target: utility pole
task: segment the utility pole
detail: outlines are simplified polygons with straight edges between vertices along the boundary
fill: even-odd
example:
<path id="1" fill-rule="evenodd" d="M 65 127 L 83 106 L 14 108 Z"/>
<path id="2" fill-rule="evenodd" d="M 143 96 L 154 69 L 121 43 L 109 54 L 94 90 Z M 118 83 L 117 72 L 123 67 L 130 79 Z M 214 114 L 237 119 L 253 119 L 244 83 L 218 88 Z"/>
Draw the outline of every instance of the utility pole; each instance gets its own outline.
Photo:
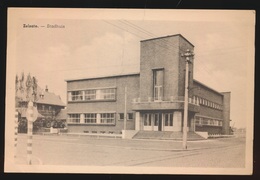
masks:
<path id="1" fill-rule="evenodd" d="M 190 58 L 194 56 L 194 55 L 188 48 L 185 53 L 180 56 L 185 57 L 186 66 L 185 73 L 185 88 L 184 105 L 184 114 L 183 131 L 183 149 L 186 150 L 187 148 L 187 132 L 188 116 L 188 89 L 189 81 L 188 77 L 189 73 L 189 63 L 191 63 L 191 62 Z"/>
<path id="2" fill-rule="evenodd" d="M 26 113 L 27 119 L 27 127 L 28 125 L 27 132 L 27 136 L 28 134 L 27 141 L 27 161 L 28 165 L 31 165 L 32 163 L 32 146 L 33 142 L 32 144 L 33 134 L 33 124 L 34 118 L 33 103 L 34 102 L 30 101 L 28 103 L 28 108 Z"/>
<path id="3" fill-rule="evenodd" d="M 124 112 L 124 130 L 126 130 L 126 126 L 127 116 L 127 112 L 126 108 L 127 104 L 127 87 L 125 87 L 125 99 Z"/>
<path id="4" fill-rule="evenodd" d="M 127 115 L 127 87 L 125 87 L 125 94 L 124 92 L 125 96 L 124 113 L 124 126 L 122 132 L 122 138 L 125 139 L 126 139 L 126 129 Z"/>

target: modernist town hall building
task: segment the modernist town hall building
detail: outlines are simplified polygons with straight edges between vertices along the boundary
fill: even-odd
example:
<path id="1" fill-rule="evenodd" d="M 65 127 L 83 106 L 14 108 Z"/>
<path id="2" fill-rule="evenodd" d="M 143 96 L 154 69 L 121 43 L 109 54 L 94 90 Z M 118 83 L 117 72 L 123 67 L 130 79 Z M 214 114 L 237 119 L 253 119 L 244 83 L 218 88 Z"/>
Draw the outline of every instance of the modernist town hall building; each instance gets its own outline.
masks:
<path id="1" fill-rule="evenodd" d="M 168 36 L 145 40 L 141 41 L 140 46 L 140 72 L 138 73 L 79 79 L 74 79 L 66 80 L 68 97 L 67 102 L 67 112 L 68 114 L 67 123 L 69 131 L 80 133 L 86 132 L 105 133 L 121 133 L 124 128 L 124 115 L 125 107 L 127 113 L 126 130 L 147 131 L 159 131 L 182 132 L 183 126 L 185 79 L 185 57 L 182 56 L 188 48 L 192 53 L 194 50 L 194 45 L 178 33 L 177 35 Z M 189 92 L 188 115 L 188 131 L 205 131 L 211 134 L 230 134 L 230 92 L 219 92 L 201 83 L 193 78 L 193 67 L 195 62 L 192 57 L 192 63 L 189 64 Z M 125 87 L 127 87 L 126 100 L 125 99 Z"/>

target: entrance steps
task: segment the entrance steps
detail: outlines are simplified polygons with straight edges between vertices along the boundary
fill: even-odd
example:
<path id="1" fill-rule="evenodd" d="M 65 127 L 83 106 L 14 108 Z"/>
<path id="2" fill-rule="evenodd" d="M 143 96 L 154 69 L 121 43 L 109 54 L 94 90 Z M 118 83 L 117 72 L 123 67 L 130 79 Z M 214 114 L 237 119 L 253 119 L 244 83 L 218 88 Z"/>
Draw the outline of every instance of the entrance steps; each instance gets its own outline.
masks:
<path id="1" fill-rule="evenodd" d="M 167 140 L 182 140 L 183 136 L 182 132 L 178 132 L 164 131 L 140 131 L 132 138 L 135 139 L 150 139 Z M 204 138 L 194 132 L 188 132 L 187 135 L 187 139 L 188 141 L 197 140 L 205 140 Z"/>

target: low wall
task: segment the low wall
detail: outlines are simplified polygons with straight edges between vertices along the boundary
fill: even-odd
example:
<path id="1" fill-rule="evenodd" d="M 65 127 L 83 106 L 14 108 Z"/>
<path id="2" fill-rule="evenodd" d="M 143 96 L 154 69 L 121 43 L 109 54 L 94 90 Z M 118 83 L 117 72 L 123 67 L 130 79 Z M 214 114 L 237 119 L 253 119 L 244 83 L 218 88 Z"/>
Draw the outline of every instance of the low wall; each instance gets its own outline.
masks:
<path id="1" fill-rule="evenodd" d="M 132 137 L 139 131 L 137 130 L 122 130 L 122 138 L 125 139 L 132 139 Z"/>
<path id="2" fill-rule="evenodd" d="M 205 126 L 200 126 L 196 125 L 196 127 L 195 127 L 197 132 L 208 132 L 208 134 L 221 134 L 222 132 L 222 127 L 220 126 L 209 126 L 203 125 Z"/>

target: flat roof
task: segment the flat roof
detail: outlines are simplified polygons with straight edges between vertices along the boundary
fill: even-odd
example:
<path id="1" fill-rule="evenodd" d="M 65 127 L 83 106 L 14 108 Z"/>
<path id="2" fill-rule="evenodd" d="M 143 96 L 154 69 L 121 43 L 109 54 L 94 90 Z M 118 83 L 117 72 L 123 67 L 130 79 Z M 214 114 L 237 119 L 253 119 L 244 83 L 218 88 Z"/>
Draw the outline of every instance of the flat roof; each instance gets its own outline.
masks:
<path id="1" fill-rule="evenodd" d="M 191 45 L 194 47 L 196 47 L 182 35 L 180 34 L 173 34 L 175 35 L 170 35 L 158 37 L 149 39 L 142 40 L 139 42 L 143 42 L 153 40 L 165 38 L 177 36 L 180 36 L 181 37 Z"/>
<path id="2" fill-rule="evenodd" d="M 122 74 L 106 75 L 91 77 L 76 78 L 74 79 L 67 79 L 64 81 L 68 82 L 73 81 L 88 80 L 93 79 L 110 78 L 116 77 L 131 76 L 140 75 L 140 74 L 139 72 L 135 72 L 135 73 Z"/>
<path id="3" fill-rule="evenodd" d="M 197 80 L 193 79 L 193 81 L 205 87 L 210 90 L 215 92 L 223 96 L 224 95 L 220 92 L 202 83 Z"/>

